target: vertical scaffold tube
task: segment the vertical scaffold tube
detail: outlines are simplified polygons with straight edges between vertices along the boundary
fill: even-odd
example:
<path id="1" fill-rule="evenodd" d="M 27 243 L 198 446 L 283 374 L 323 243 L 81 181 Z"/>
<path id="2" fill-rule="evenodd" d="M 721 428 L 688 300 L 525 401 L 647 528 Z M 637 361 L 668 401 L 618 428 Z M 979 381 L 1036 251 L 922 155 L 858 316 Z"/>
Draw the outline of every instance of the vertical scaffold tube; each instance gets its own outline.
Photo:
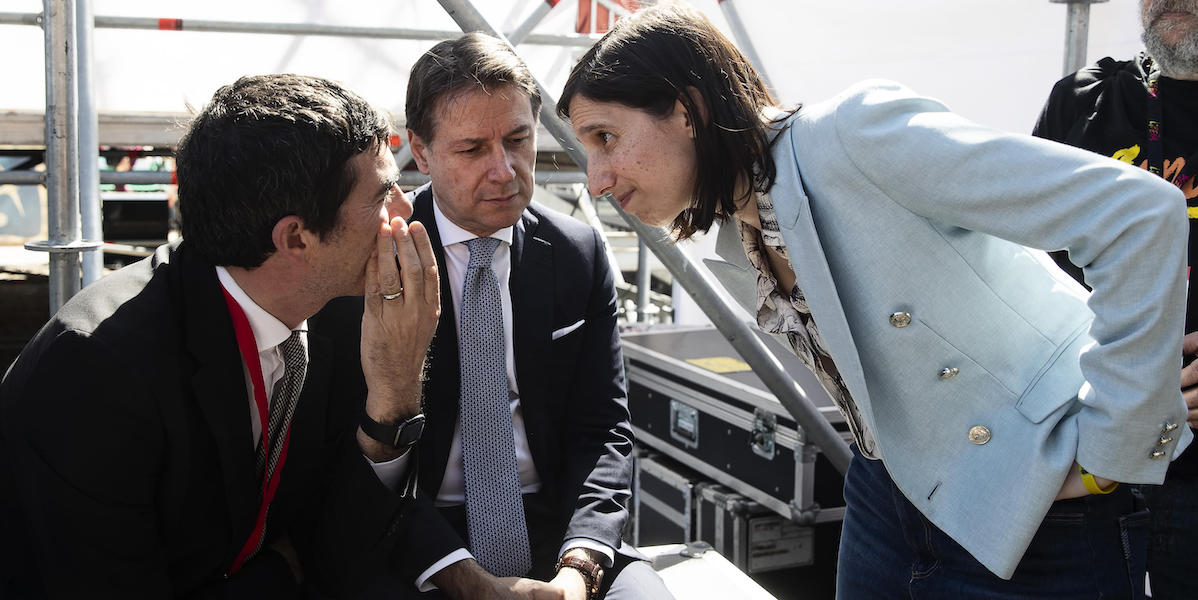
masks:
<path id="1" fill-rule="evenodd" d="M 80 289 L 80 267 L 79 252 L 64 249 L 80 239 L 78 211 L 78 120 L 75 70 L 76 52 L 76 15 L 74 2 L 70 0 L 44 0 L 43 23 L 45 42 L 46 103 L 45 128 L 49 241 L 43 248 L 49 251 L 50 281 L 50 309 L 51 315 Z"/>

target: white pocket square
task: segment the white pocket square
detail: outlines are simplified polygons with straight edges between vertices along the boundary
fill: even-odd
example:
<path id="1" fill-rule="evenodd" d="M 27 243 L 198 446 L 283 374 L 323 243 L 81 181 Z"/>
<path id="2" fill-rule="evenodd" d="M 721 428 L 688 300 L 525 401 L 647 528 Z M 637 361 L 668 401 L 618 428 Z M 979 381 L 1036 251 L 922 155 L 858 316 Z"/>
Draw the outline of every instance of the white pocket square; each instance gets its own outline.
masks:
<path id="1" fill-rule="evenodd" d="M 578 329 L 585 323 L 585 319 L 582 319 L 577 322 L 566 327 L 558 329 L 552 332 L 552 340 L 556 340 Z"/>

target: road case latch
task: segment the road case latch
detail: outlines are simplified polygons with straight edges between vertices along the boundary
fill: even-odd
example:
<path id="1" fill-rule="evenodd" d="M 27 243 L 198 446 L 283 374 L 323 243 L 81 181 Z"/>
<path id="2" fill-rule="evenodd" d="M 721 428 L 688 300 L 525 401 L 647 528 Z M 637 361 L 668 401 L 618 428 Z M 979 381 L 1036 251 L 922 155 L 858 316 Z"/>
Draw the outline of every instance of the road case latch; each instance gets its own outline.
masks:
<path id="1" fill-rule="evenodd" d="M 757 407 L 754 412 L 754 424 L 751 436 L 751 446 L 754 453 L 767 459 L 773 459 L 775 455 L 775 434 L 777 426 L 777 415 Z"/>
<path id="2" fill-rule="evenodd" d="M 670 436 L 687 448 L 697 448 L 699 441 L 699 414 L 698 410 L 677 400 L 671 399 L 670 408 Z"/>

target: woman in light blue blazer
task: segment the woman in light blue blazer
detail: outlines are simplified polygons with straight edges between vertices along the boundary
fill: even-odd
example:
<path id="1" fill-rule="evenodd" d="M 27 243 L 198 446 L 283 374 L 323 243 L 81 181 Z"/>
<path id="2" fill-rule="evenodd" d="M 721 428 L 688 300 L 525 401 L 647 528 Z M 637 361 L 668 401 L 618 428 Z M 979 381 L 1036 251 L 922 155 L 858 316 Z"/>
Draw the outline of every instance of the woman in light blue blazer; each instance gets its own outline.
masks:
<path id="1" fill-rule="evenodd" d="M 891 82 L 865 82 L 826 102 L 782 112 L 746 59 L 700 13 L 678 6 L 649 8 L 621 21 L 580 60 L 565 86 L 559 108 L 588 152 L 588 179 L 592 194 L 612 194 L 625 210 L 684 239 L 720 223 L 713 273 L 767 331 L 782 335 L 842 409 L 855 439 L 838 567 L 838 595 L 843 598 L 1107 598 L 1144 596 L 1145 515 L 1128 483 L 1161 483 L 1168 462 L 1191 441 L 1179 385 L 1187 225 L 1184 200 L 1178 189 L 1123 163 L 1050 142 L 988 129 L 951 113 L 941 104 Z M 1067 249 L 1095 288 L 1088 294 L 1054 266 L 1041 250 Z"/>

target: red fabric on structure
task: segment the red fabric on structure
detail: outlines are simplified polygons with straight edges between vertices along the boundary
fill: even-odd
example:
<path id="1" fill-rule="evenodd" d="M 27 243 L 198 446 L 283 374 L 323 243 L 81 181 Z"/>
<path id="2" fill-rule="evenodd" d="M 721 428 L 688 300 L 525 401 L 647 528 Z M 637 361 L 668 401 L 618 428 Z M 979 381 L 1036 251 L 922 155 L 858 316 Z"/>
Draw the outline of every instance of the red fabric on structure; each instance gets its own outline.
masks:
<path id="1" fill-rule="evenodd" d="M 592 0 L 578 0 L 578 17 L 576 21 L 576 33 L 605 33 L 609 30 L 610 12 L 605 6 L 596 3 L 596 9 L 592 16 Z M 632 13 L 640 8 L 639 0 L 612 0 Z"/>

